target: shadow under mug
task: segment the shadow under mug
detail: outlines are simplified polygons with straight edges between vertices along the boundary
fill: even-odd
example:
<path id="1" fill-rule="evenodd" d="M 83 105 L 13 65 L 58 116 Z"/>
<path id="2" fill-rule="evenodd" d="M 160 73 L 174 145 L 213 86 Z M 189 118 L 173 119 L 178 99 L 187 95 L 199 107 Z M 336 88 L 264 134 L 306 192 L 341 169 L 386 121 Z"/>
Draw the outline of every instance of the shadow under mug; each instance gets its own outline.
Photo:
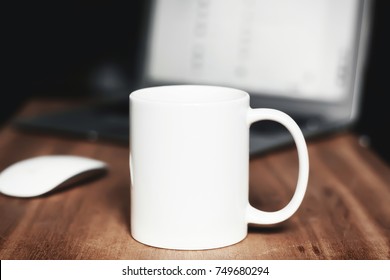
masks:
<path id="1" fill-rule="evenodd" d="M 191 250 L 218 248 L 236 243 L 247 237 L 248 223 L 261 224 L 272 224 L 282 222 L 295 213 L 302 201 L 307 187 L 309 168 L 308 152 L 304 138 L 297 124 L 285 113 L 271 109 L 251 109 L 249 105 L 249 95 L 244 91 L 223 87 L 182 85 L 184 86 L 166 86 L 141 89 L 130 94 L 130 161 L 131 183 L 131 234 L 137 241 L 154 247 Z M 249 204 L 249 128 L 252 123 L 260 120 L 270 120 L 278 122 L 285 126 L 292 135 L 297 147 L 299 162 L 298 180 L 295 192 L 290 202 L 283 208 L 275 212 L 266 212 L 256 209 Z"/>

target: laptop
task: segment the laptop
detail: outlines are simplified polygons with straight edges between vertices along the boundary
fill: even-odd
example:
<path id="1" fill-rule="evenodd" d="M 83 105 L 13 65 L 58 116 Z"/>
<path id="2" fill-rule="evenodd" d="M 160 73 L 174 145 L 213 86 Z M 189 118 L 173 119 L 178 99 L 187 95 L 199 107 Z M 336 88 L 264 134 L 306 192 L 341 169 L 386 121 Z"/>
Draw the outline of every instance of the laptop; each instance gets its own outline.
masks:
<path id="1" fill-rule="evenodd" d="M 294 1 L 276 0 L 272 1 L 242 0 L 153 0 L 149 4 L 145 37 L 140 43 L 139 77 L 133 88 L 179 84 L 194 84 L 226 86 L 246 90 L 251 95 L 251 108 L 274 108 L 286 112 L 297 122 L 307 139 L 319 135 L 348 127 L 355 122 L 359 112 L 359 104 L 370 22 L 370 1 L 366 0 L 298 0 Z M 22 129 L 48 132 L 127 144 L 129 139 L 128 91 L 121 99 L 77 108 L 67 111 L 16 120 L 16 126 Z M 280 125 L 267 121 L 262 121 L 251 126 L 250 143 L 250 154 L 258 154 L 293 142 L 287 130 Z"/>

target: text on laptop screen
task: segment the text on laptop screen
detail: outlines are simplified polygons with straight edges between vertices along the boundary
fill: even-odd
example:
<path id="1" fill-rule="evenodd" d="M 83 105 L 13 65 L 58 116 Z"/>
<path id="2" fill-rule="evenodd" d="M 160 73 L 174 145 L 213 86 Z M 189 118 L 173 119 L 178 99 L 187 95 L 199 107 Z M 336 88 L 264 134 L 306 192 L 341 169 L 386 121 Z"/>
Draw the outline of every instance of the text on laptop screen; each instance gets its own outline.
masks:
<path id="1" fill-rule="evenodd" d="M 337 101 L 343 99 L 350 89 L 353 76 L 356 25 L 359 1 L 351 0 L 212 0 L 157 0 L 155 4 L 147 53 L 146 79 L 166 84 L 171 82 L 226 85 L 247 90 L 254 94 L 260 94 L 325 101 Z"/>

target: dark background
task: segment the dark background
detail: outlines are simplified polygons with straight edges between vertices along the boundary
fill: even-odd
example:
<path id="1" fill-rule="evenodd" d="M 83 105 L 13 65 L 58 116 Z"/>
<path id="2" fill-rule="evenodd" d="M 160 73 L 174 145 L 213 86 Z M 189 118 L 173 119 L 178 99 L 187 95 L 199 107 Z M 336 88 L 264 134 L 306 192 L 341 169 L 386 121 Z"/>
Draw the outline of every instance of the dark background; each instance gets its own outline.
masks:
<path id="1" fill-rule="evenodd" d="M 131 92 L 132 82 L 136 78 L 137 46 L 144 31 L 143 17 L 148 5 L 148 1 L 134 0 L 120 3 L 105 1 L 78 2 L 74 3 L 53 1 L 49 3 L 45 2 L 15 3 L 2 8 L 3 27 L 1 43 L 3 51 L 3 59 L 2 100 L 0 104 L 0 125 L 6 123 L 23 103 L 34 97 L 66 97 L 109 96 Z M 363 93 L 362 112 L 357 123 L 353 129 L 360 135 L 366 135 L 366 142 L 384 159 L 390 164 L 390 112 L 388 95 L 390 86 L 389 67 L 390 5 L 389 1 L 382 0 L 373 3 L 373 19 L 369 52 Z"/>

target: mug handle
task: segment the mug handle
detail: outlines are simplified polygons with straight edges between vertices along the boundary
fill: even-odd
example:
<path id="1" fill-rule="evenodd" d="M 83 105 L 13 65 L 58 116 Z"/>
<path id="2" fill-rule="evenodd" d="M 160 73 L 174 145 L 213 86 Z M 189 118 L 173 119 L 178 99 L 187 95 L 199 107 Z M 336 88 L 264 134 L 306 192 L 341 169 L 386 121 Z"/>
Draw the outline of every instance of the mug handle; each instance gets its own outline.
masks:
<path id="1" fill-rule="evenodd" d="M 247 120 L 248 126 L 255 122 L 263 120 L 269 120 L 278 122 L 287 128 L 291 134 L 295 142 L 298 151 L 299 167 L 298 180 L 294 195 L 289 203 L 283 208 L 274 212 L 268 212 L 259 210 L 248 204 L 246 215 L 246 219 L 247 223 L 262 224 L 273 224 L 281 222 L 287 219 L 293 215 L 299 207 L 302 201 L 306 191 L 309 172 L 309 161 L 306 143 L 303 135 L 299 127 L 291 117 L 280 111 L 272 109 L 255 109 L 249 108 L 247 115 Z"/>

